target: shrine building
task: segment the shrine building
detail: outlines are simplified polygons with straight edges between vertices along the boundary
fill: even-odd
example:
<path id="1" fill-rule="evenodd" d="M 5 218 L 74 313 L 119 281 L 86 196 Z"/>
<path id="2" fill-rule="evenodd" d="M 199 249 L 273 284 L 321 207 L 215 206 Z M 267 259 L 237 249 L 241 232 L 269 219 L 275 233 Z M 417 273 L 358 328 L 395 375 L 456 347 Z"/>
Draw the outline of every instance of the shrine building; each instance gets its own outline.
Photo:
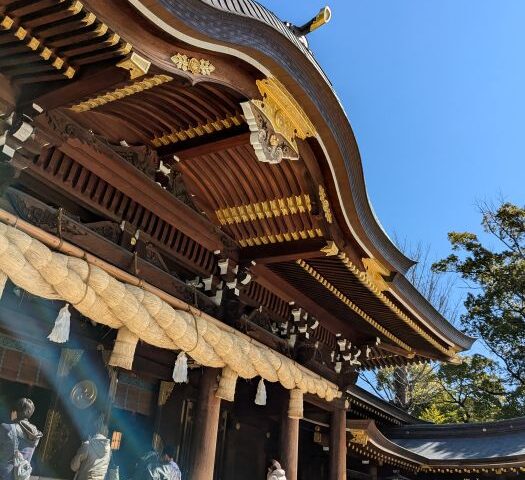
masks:
<path id="1" fill-rule="evenodd" d="M 98 417 L 108 426 L 113 463 L 122 479 L 130 478 L 138 458 L 149 449 L 173 444 L 184 480 L 224 480 L 265 479 L 267 461 L 279 458 L 290 480 L 518 478 L 525 469 L 525 422 L 521 420 L 457 426 L 425 424 L 355 385 L 361 371 L 429 362 L 457 362 L 474 341 L 452 326 L 405 278 L 413 263 L 389 240 L 369 204 L 358 147 L 349 120 L 333 88 L 308 47 L 308 33 L 329 21 L 331 13 L 326 7 L 301 27 L 286 23 L 252 0 L 0 0 L 0 371 L 0 406 L 3 419 L 10 402 L 25 395 L 36 403 L 34 422 L 45 434 L 34 456 L 34 476 L 70 480 L 69 461 Z"/>

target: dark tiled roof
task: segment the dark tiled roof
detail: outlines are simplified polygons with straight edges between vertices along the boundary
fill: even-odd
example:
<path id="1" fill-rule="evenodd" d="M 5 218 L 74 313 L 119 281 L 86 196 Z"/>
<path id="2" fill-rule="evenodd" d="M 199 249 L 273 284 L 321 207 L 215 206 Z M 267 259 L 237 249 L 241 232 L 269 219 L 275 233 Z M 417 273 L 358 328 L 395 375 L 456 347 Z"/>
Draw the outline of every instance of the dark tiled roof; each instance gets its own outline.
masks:
<path id="1" fill-rule="evenodd" d="M 412 452 L 432 460 L 477 460 L 525 456 L 525 419 L 520 418 L 498 422 L 471 424 L 429 425 L 414 425 L 399 427 L 384 431 L 385 436 L 394 443 Z"/>

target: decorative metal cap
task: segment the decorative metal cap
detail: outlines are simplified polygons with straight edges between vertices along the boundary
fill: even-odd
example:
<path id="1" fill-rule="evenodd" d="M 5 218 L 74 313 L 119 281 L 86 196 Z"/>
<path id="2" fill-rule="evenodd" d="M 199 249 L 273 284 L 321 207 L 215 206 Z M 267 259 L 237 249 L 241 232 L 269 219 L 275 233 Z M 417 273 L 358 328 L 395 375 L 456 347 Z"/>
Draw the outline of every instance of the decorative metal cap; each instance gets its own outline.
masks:
<path id="1" fill-rule="evenodd" d="M 321 8 L 319 12 L 315 18 L 312 21 L 310 25 L 309 30 L 311 32 L 315 30 L 324 25 L 330 21 L 332 15 L 331 10 L 328 6 L 324 6 L 326 7 Z"/>

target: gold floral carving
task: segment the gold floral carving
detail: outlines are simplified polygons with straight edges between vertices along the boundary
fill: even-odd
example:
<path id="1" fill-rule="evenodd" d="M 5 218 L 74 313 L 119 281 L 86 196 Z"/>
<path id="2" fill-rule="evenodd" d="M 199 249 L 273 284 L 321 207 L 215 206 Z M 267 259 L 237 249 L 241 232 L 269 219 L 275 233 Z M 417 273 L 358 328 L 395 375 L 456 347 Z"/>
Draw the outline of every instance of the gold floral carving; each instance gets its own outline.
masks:
<path id="1" fill-rule="evenodd" d="M 315 128 L 299 104 L 280 82 L 274 77 L 269 77 L 263 80 L 258 80 L 256 84 L 264 100 L 253 100 L 261 108 L 276 130 L 280 133 L 297 149 L 295 137 L 302 139 L 316 135 Z"/>
<path id="2" fill-rule="evenodd" d="M 130 74 L 130 79 L 134 80 L 144 75 L 148 72 L 152 63 L 139 55 L 137 53 L 133 52 L 126 58 L 117 63 L 117 67 L 123 68 L 129 70 Z M 120 40 L 119 36 L 118 39 L 116 43 Z"/>
<path id="3" fill-rule="evenodd" d="M 389 286 L 387 282 L 384 277 L 389 277 L 392 273 L 382 265 L 374 258 L 363 258 L 362 261 L 364 265 L 367 277 L 377 288 L 381 292 L 389 290 Z"/>
<path id="4" fill-rule="evenodd" d="M 319 199 L 327 222 L 330 224 L 333 222 L 333 218 L 331 209 L 329 201 L 327 197 L 325 189 L 323 185 L 319 185 Z"/>
<path id="5" fill-rule="evenodd" d="M 71 110 L 78 113 L 88 111 L 109 103 L 120 100 L 127 97 L 173 80 L 173 77 L 165 75 L 155 75 L 155 76 L 147 78 L 141 81 L 135 82 L 127 86 L 119 88 L 92 98 L 72 106 Z"/>
<path id="6" fill-rule="evenodd" d="M 257 158 L 261 162 L 275 164 L 279 163 L 283 160 L 298 160 L 299 156 L 297 148 L 292 145 L 282 133 L 278 132 L 272 123 L 258 105 L 253 101 L 249 101 L 241 103 L 245 118 L 249 126 L 251 132 L 250 137 L 250 142 L 253 148 Z"/>
<path id="7" fill-rule="evenodd" d="M 244 118 L 240 115 L 235 115 L 216 120 L 215 121 L 182 130 L 175 131 L 153 139 L 150 141 L 154 147 L 159 147 L 163 145 L 167 145 L 219 131 L 241 125 L 244 121 Z"/>
<path id="8" fill-rule="evenodd" d="M 177 68 L 183 71 L 187 71 L 195 75 L 210 75 L 215 70 L 215 66 L 207 59 L 198 59 L 194 57 L 189 57 L 185 54 L 177 53 L 171 57 L 172 62 L 174 63 Z"/>
<path id="9" fill-rule="evenodd" d="M 367 445 L 369 438 L 367 431 L 363 429 L 350 429 L 350 432 L 352 436 L 351 443 L 357 444 L 365 446 Z"/>
<path id="10" fill-rule="evenodd" d="M 215 211 L 221 225 L 248 222 L 259 219 L 279 217 L 293 214 L 311 212 L 311 206 L 310 196 L 306 194 L 296 196 L 292 196 L 266 201 L 223 208 Z"/>

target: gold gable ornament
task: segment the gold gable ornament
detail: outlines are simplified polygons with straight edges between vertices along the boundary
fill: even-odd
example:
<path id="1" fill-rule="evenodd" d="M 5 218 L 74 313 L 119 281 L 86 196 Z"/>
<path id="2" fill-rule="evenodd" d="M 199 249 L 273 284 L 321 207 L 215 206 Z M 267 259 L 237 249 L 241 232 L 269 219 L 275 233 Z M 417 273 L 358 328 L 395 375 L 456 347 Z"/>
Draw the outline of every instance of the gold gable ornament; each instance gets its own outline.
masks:
<path id="1" fill-rule="evenodd" d="M 251 100 L 241 104 L 247 122 L 251 132 L 250 141 L 260 162 L 278 163 L 284 159 L 297 160 L 299 156 L 296 138 L 305 139 L 316 135 L 315 128 L 297 102 L 281 83 L 272 76 L 262 80 L 257 80 L 256 84 L 263 98 L 262 100 Z"/>

